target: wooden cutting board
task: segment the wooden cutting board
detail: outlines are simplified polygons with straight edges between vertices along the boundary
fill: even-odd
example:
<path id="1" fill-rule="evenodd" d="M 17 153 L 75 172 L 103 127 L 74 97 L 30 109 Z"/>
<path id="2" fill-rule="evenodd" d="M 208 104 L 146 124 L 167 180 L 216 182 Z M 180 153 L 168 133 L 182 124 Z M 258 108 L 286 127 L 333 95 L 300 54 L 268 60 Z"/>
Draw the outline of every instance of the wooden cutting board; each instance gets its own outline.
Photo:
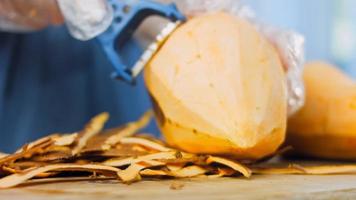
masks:
<path id="1" fill-rule="evenodd" d="M 24 187 L 4 190 L 0 190 L 0 199 L 26 199 L 30 200 L 35 199 L 45 200 L 80 199 L 90 200 L 105 199 L 138 199 L 171 200 L 200 199 L 204 200 L 209 199 L 306 199 L 356 199 L 356 175 L 325 175 L 321 176 L 289 175 L 255 175 L 251 179 L 239 178 L 201 178 L 174 180 L 149 180 L 136 183 L 129 185 L 121 184 L 114 180 L 86 181 L 80 180 L 68 182 L 65 181 L 53 183 L 50 181 L 44 184 L 36 184 L 36 181 Z"/>

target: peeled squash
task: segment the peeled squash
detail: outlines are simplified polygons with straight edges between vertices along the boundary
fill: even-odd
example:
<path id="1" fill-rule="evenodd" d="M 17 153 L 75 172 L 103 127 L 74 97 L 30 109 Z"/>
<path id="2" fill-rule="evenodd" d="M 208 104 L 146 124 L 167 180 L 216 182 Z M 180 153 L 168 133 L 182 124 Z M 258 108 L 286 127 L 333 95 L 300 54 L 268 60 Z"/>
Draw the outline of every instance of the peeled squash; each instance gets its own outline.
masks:
<path id="1" fill-rule="evenodd" d="M 315 62 L 307 64 L 304 73 L 304 78 L 306 90 L 306 102 L 303 108 L 294 116 L 289 120 L 288 127 L 288 143 L 292 145 L 294 149 L 298 154 L 320 158 L 337 159 L 356 160 L 356 83 L 349 77 L 335 67 L 325 63 L 319 62 Z"/>
<path id="2" fill-rule="evenodd" d="M 281 62 L 276 51 L 272 46 L 251 24 L 234 16 L 223 13 L 213 13 L 193 18 L 179 27 L 168 39 L 146 67 L 144 75 L 146 85 L 151 96 L 158 123 L 161 131 L 170 145 L 192 153 L 205 153 L 232 156 L 239 159 L 259 159 L 275 152 L 284 140 L 286 125 L 286 87 L 285 76 Z"/>

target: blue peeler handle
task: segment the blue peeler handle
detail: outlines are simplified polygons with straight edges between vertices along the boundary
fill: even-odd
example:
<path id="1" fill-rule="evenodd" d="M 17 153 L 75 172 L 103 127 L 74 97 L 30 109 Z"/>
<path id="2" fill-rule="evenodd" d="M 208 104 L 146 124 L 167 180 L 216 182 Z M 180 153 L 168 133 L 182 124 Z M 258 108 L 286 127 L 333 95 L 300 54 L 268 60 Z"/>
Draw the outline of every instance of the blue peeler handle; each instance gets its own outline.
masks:
<path id="1" fill-rule="evenodd" d="M 103 48 L 106 55 L 112 64 L 115 69 L 114 77 L 125 81 L 130 83 L 134 83 L 134 77 L 132 77 L 131 68 L 124 65 L 123 60 L 117 52 L 116 48 L 124 44 L 127 40 L 131 38 L 134 31 L 136 30 L 143 20 L 150 16 L 154 15 L 158 15 L 166 18 L 172 21 L 184 21 L 185 18 L 178 10 L 174 3 L 168 5 L 155 2 L 148 0 L 107 0 L 112 7 L 114 12 L 114 18 L 112 23 L 110 27 L 103 33 L 97 37 L 100 44 Z"/>

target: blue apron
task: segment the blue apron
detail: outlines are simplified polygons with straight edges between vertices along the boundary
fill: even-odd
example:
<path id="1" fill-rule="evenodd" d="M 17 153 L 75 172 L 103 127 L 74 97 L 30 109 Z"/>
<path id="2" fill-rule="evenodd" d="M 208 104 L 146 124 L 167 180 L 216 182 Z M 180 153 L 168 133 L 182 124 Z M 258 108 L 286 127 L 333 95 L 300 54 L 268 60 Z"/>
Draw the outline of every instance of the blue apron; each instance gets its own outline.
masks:
<path id="1" fill-rule="evenodd" d="M 54 132 L 66 133 L 80 130 L 87 121 L 96 114 L 106 111 L 110 113 L 111 117 L 106 127 L 113 127 L 136 119 L 143 113 L 151 107 L 141 76 L 135 87 L 110 78 L 110 74 L 113 70 L 95 41 L 82 42 L 72 38 L 64 27 L 48 28 L 40 32 L 25 34 L 0 33 L 0 151 L 10 152 L 27 142 Z M 155 123 L 152 122 L 146 131 L 158 133 Z M 128 57 L 136 57 L 139 51 L 128 51 Z"/>

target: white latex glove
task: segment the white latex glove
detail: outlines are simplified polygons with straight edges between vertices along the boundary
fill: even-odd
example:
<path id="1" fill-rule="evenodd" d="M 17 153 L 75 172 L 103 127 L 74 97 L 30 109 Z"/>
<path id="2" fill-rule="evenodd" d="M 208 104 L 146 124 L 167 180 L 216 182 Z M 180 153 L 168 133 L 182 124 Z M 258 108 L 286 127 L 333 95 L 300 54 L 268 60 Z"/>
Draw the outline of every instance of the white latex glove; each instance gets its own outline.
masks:
<path id="1" fill-rule="evenodd" d="M 19 32 L 24 32 L 38 30 L 51 25 L 57 25 L 65 23 L 68 27 L 71 34 L 76 38 L 82 40 L 87 40 L 92 38 L 105 31 L 112 21 L 113 16 L 111 7 L 108 5 L 106 0 L 0 0 L 0 30 L 4 31 Z"/>
<path id="2" fill-rule="evenodd" d="M 87 40 L 93 38 L 103 32 L 109 27 L 112 22 L 113 18 L 113 13 L 112 6 L 108 5 L 107 0 L 57 0 L 60 8 L 64 17 L 66 24 L 69 30 L 74 37 L 81 40 Z"/>
<path id="3" fill-rule="evenodd" d="M 63 18 L 55 0 L 0 0 L 0 30 L 6 31 L 19 32 L 30 31 L 34 30 L 41 29 L 49 25 L 63 24 Z"/>

